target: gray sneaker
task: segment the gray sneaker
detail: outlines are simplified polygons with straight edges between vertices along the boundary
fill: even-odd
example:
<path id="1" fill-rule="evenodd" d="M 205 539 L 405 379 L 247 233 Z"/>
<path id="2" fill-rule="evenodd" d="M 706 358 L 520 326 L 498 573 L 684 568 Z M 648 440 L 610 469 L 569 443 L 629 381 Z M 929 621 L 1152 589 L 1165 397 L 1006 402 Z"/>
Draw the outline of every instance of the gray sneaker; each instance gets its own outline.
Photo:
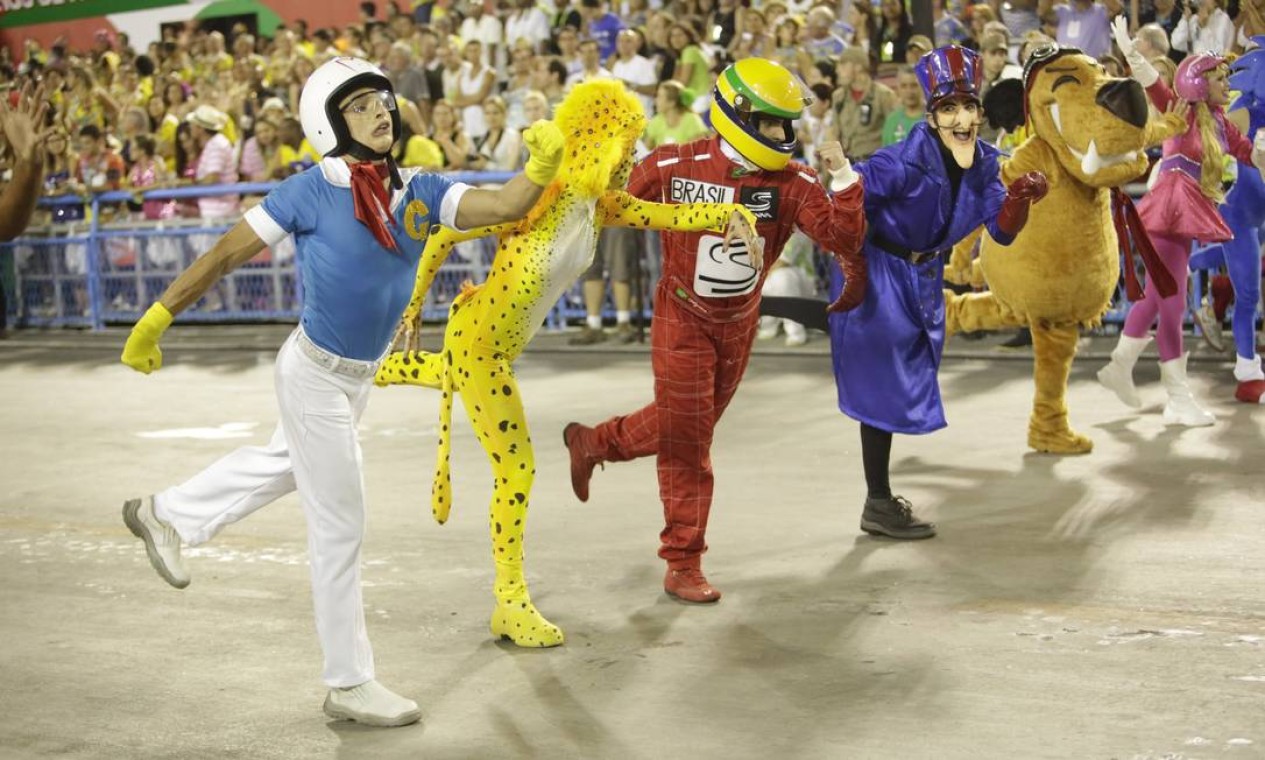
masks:
<path id="1" fill-rule="evenodd" d="M 572 337 L 568 340 L 568 344 L 575 346 L 592 345 L 603 342 L 607 339 L 605 332 L 599 328 L 595 329 L 587 326 L 580 333 Z"/>
<path id="2" fill-rule="evenodd" d="M 872 535 L 881 535 L 896 539 L 913 540 L 930 538 L 936 536 L 936 528 L 934 524 L 920 520 L 912 514 L 912 504 L 902 496 L 894 496 L 884 499 L 866 498 L 860 525 L 862 530 Z"/>
<path id="3" fill-rule="evenodd" d="M 638 330 L 629 323 L 623 323 L 616 326 L 614 333 L 613 339 L 616 343 L 625 345 L 637 342 L 641 336 Z"/>
<path id="4" fill-rule="evenodd" d="M 153 508 L 153 496 L 132 499 L 125 502 L 122 512 L 124 522 L 132 533 L 143 541 L 151 564 L 164 580 L 178 589 L 187 588 L 191 579 L 180 554 L 181 538 L 172 526 L 158 518 Z"/>
<path id="5" fill-rule="evenodd" d="M 1221 320 L 1217 319 L 1212 304 L 1208 303 L 1197 309 L 1191 311 L 1191 315 L 1194 322 L 1200 329 L 1204 341 L 1209 347 L 1218 352 L 1224 352 L 1226 347 Z"/>

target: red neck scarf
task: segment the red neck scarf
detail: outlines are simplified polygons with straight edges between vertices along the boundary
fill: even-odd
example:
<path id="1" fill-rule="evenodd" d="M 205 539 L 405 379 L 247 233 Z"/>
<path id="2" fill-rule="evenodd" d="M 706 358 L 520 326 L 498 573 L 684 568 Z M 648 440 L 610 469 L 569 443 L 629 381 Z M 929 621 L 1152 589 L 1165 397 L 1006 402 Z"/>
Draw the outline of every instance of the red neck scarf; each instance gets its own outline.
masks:
<path id="1" fill-rule="evenodd" d="M 369 229 L 380 244 L 389 250 L 396 250 L 397 246 L 389 228 L 395 223 L 389 212 L 390 198 L 382 182 L 390 175 L 387 166 L 383 163 L 358 162 L 349 164 L 351 172 L 351 188 L 353 197 L 355 218 Z"/>

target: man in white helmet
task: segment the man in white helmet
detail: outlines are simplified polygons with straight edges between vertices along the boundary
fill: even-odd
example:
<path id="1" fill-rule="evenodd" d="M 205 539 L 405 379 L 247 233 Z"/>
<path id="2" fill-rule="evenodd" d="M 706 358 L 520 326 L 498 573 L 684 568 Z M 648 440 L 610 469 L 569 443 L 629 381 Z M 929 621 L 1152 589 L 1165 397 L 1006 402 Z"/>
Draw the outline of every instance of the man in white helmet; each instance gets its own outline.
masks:
<path id="1" fill-rule="evenodd" d="M 281 420 L 268 445 L 239 448 L 182 484 L 124 504 L 124 522 L 145 544 L 152 565 L 169 584 L 182 589 L 191 581 L 181 555 L 181 544 L 198 545 L 211 539 L 219 530 L 296 489 L 306 518 L 316 625 L 324 656 L 323 679 L 330 689 L 323 710 L 332 717 L 381 726 L 407 725 L 421 717 L 415 702 L 395 694 L 377 682 L 363 614 L 359 567 L 365 508 L 356 424 L 364 410 L 376 366 L 410 297 L 421 252 L 432 224 L 464 229 L 516 220 L 531 208 L 561 161 L 562 136 L 551 122 L 537 122 L 524 135 L 531 157 L 523 173 L 496 190 L 472 188 L 438 175 L 396 169 L 389 153 L 402 128 L 390 82 L 380 70 L 361 59 L 337 58 L 321 66 L 305 84 L 299 107 L 305 136 L 324 158 L 319 164 L 284 181 L 175 281 L 133 327 L 121 359 L 145 375 L 162 367 L 159 338 L 175 316 L 193 304 L 220 278 L 291 234 L 295 239 L 305 294 L 300 324 L 279 351 L 275 371 Z"/>

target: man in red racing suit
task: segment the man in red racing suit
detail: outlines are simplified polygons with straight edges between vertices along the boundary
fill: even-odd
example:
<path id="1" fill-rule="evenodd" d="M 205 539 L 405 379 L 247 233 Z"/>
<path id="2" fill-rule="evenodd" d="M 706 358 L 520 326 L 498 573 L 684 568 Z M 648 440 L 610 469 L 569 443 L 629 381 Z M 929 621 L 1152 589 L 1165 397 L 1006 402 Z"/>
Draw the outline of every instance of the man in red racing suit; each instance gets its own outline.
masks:
<path id="1" fill-rule="evenodd" d="M 781 170 L 765 170 L 751 162 L 720 135 L 683 145 L 665 145 L 654 151 L 632 171 L 628 191 L 641 199 L 668 202 L 736 202 L 745 205 L 758 218 L 757 231 L 763 244 L 762 262 L 756 266 L 739 243 L 722 256 L 724 238 L 711 232 L 662 232 L 663 272 L 657 288 L 651 331 L 654 402 L 628 415 L 614 417 L 592 428 L 571 422 L 564 430 L 564 442 L 570 450 L 573 487 L 579 500 L 587 502 L 589 479 L 596 464 L 656 455 L 660 496 L 666 514 L 659 555 L 669 563 L 664 591 L 682 600 L 699 603 L 715 602 L 721 595 L 701 573 L 701 555 L 706 551 L 705 532 L 714 489 L 710 453 L 714 428 L 736 390 L 748 362 L 758 324 L 760 292 L 766 273 L 797 226 L 839 262 L 849 285 L 831 310 L 856 307 L 865 293 L 865 265 L 860 253 L 865 227 L 860 181 L 829 197 L 814 171 L 800 163 L 784 161 Z M 820 146 L 834 177 L 844 171 L 854 177 L 837 143 Z"/>

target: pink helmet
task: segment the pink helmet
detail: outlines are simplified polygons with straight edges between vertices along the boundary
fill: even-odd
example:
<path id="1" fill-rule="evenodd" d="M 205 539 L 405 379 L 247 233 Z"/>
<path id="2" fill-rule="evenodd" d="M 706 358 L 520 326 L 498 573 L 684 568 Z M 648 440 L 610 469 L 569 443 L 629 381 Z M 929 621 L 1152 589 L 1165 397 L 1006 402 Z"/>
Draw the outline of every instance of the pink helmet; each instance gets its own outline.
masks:
<path id="1" fill-rule="evenodd" d="M 1177 68 L 1174 80 L 1174 89 L 1179 97 L 1193 103 L 1207 100 L 1209 92 L 1208 82 L 1204 75 L 1226 63 L 1226 58 L 1208 53 L 1199 53 L 1185 57 Z"/>

